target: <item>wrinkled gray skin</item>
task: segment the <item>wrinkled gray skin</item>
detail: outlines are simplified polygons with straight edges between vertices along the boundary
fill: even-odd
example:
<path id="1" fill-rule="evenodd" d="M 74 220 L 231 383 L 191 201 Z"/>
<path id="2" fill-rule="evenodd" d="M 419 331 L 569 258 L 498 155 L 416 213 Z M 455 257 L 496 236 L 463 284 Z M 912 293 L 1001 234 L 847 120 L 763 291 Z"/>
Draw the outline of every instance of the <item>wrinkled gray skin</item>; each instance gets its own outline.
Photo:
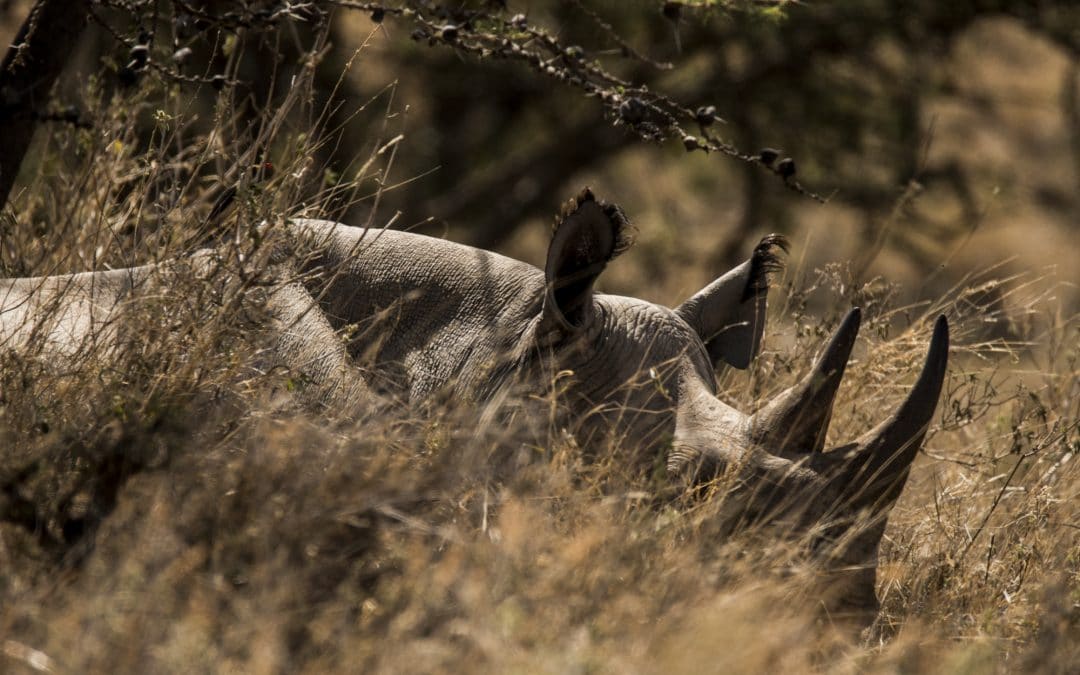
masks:
<path id="1" fill-rule="evenodd" d="M 747 260 L 674 309 L 632 298 L 593 293 L 593 284 L 608 263 L 626 246 L 627 226 L 619 209 L 598 201 L 587 190 L 566 206 L 552 239 L 544 270 L 486 251 L 409 233 L 352 228 L 326 221 L 298 220 L 289 225 L 296 250 L 315 250 L 289 269 L 304 279 L 281 287 L 268 302 L 276 324 L 278 358 L 305 377 L 325 399 L 393 393 L 415 403 L 440 392 L 483 401 L 511 382 L 530 381 L 535 390 L 545 390 L 560 372 L 570 415 L 589 420 L 579 430 L 611 430 L 639 453 L 665 453 L 671 479 L 697 486 L 723 475 L 733 482 L 722 511 L 731 524 L 778 523 L 794 535 L 807 535 L 821 568 L 833 575 L 838 599 L 833 608 L 871 616 L 877 607 L 874 589 L 877 549 L 890 509 L 900 493 L 938 401 L 947 361 L 948 327 L 942 316 L 935 326 L 926 365 L 906 401 L 894 415 L 852 443 L 822 451 L 833 400 L 859 327 L 860 310 L 852 309 L 805 379 L 750 416 L 731 408 L 716 396 L 715 368 L 722 362 L 745 369 L 760 349 L 769 271 L 778 266 L 772 250 L 783 240 L 767 237 Z M 0 335 L 10 347 L 29 337 L 17 327 L 64 291 L 61 314 L 48 337 L 59 345 L 76 345 L 149 273 L 147 267 L 101 273 L 0 282 Z"/>

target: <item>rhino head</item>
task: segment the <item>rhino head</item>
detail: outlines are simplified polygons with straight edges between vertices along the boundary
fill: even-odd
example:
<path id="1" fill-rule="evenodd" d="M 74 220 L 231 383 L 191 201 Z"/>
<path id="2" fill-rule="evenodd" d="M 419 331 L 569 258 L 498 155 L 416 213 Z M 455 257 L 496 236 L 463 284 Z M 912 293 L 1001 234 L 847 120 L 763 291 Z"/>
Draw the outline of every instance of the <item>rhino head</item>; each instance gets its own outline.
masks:
<path id="1" fill-rule="evenodd" d="M 750 258 L 673 309 L 637 299 L 595 293 L 594 284 L 606 265 L 627 246 L 627 222 L 617 207 L 599 202 L 587 189 L 566 208 L 554 234 L 547 258 L 543 310 L 524 337 L 541 355 L 535 360 L 550 378 L 572 373 L 566 393 L 574 411 L 600 420 L 630 445 L 667 453 L 666 464 L 670 477 L 695 491 L 713 485 L 725 491 L 724 516 L 733 524 L 776 524 L 808 544 L 812 553 L 842 589 L 837 606 L 863 615 L 877 610 L 874 588 L 877 551 L 888 515 L 902 489 L 936 407 L 947 365 L 948 326 L 944 316 L 937 318 L 924 368 L 903 404 L 890 417 L 854 441 L 827 450 L 823 447 L 834 401 L 860 326 L 860 309 L 851 309 L 804 378 L 750 415 L 737 410 L 718 398 L 715 368 L 722 363 L 745 369 L 761 348 L 769 273 L 780 266 L 776 253 L 787 242 L 775 235 L 763 239 Z"/>

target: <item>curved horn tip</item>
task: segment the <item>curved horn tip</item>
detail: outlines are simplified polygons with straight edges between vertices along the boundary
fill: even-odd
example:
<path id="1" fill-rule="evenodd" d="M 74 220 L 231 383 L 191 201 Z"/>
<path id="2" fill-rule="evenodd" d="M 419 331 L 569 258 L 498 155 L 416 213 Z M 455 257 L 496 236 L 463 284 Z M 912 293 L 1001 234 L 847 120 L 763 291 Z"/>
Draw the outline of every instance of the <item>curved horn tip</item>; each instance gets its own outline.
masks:
<path id="1" fill-rule="evenodd" d="M 950 337 L 947 317 L 942 313 L 935 321 L 927 358 L 927 365 L 939 366 L 943 371 L 946 364 L 949 350 Z"/>
<path id="2" fill-rule="evenodd" d="M 949 332 L 948 321 L 944 315 L 940 315 L 935 321 L 929 348 L 923 368 L 908 397 L 908 401 L 904 403 L 903 410 L 910 407 L 927 408 L 925 416 L 929 417 L 937 403 L 944 378 L 946 373 L 949 349 Z"/>
<path id="3" fill-rule="evenodd" d="M 835 335 L 838 337 L 842 335 L 847 339 L 854 340 L 861 326 L 861 317 L 862 313 L 860 307 L 854 306 L 847 313 L 836 331 Z"/>
<path id="4" fill-rule="evenodd" d="M 938 339 L 939 335 L 943 336 L 942 339 L 948 340 L 949 327 L 947 318 L 945 314 L 940 314 L 935 321 L 934 330 L 934 339 Z"/>
<path id="5" fill-rule="evenodd" d="M 833 335 L 825 349 L 822 353 L 815 368 L 820 373 L 831 373 L 839 371 L 841 375 L 848 361 L 861 325 L 861 311 L 860 307 L 853 307 L 846 315 L 838 328 L 834 331 Z"/>

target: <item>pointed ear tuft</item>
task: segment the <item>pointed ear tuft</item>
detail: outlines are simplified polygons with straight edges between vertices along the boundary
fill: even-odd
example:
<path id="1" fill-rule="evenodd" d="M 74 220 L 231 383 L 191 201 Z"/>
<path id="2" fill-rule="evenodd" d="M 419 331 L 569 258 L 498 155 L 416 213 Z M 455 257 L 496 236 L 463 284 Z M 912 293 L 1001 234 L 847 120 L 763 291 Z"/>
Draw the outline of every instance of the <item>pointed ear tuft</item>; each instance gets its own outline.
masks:
<path id="1" fill-rule="evenodd" d="M 741 300 L 743 302 L 762 293 L 767 292 L 771 276 L 782 271 L 784 267 L 784 261 L 779 252 L 786 254 L 790 252 L 790 241 L 783 235 L 774 233 L 765 236 L 754 249 L 751 257 L 748 278 Z"/>
<path id="2" fill-rule="evenodd" d="M 674 311 L 699 333 L 715 366 L 722 360 L 735 368 L 747 368 L 760 349 L 765 317 L 767 291 L 772 274 L 783 269 L 783 263 L 779 251 L 788 251 L 788 240 L 781 235 L 772 234 L 763 238 L 755 248 L 751 258 L 722 276 L 687 300 Z"/>
<path id="3" fill-rule="evenodd" d="M 578 330 L 585 327 L 592 318 L 592 290 L 596 279 L 610 261 L 632 245 L 632 228 L 619 206 L 597 200 L 590 189 L 586 187 L 573 199 L 564 204 L 557 219 L 548 253 L 545 271 L 547 289 L 544 307 L 544 321 L 564 330 Z"/>
<path id="4" fill-rule="evenodd" d="M 630 248 L 634 242 L 634 229 L 621 208 L 617 205 L 597 200 L 590 187 L 586 186 L 575 197 L 568 200 L 562 205 L 553 225 L 553 239 L 558 236 L 559 230 L 563 228 L 567 221 L 581 216 L 582 210 L 587 208 L 590 203 L 599 208 L 601 213 L 607 218 L 614 237 L 615 243 L 610 259 L 617 257 Z"/>

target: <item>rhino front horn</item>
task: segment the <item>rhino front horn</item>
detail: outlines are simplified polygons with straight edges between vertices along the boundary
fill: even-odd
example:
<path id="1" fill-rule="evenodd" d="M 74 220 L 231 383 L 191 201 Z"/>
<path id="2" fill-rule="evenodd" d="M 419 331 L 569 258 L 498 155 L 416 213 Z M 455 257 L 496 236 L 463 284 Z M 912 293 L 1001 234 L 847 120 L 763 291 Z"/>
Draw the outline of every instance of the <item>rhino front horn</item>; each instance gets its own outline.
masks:
<path id="1" fill-rule="evenodd" d="M 895 414 L 857 441 L 854 453 L 849 455 L 853 472 L 849 475 L 853 485 L 859 486 L 852 498 L 859 503 L 872 505 L 876 510 L 888 507 L 898 496 L 908 475 L 908 471 L 921 445 L 937 405 L 947 367 L 949 344 L 949 331 L 947 319 L 942 315 L 936 320 L 927 359 L 921 374 L 904 402 Z"/>

